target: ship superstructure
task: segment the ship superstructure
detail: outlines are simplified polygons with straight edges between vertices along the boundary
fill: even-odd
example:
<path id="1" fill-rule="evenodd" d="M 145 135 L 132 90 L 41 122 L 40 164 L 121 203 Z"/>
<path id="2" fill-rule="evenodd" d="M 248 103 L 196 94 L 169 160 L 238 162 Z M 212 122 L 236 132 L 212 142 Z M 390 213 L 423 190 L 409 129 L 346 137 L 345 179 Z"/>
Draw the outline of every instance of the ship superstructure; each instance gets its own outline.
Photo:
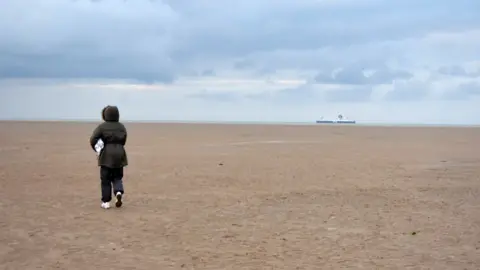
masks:
<path id="1" fill-rule="evenodd" d="M 345 119 L 342 114 L 339 114 L 335 120 L 326 120 L 322 117 L 321 119 L 316 121 L 316 123 L 321 124 L 354 124 L 357 122 L 354 120 Z"/>

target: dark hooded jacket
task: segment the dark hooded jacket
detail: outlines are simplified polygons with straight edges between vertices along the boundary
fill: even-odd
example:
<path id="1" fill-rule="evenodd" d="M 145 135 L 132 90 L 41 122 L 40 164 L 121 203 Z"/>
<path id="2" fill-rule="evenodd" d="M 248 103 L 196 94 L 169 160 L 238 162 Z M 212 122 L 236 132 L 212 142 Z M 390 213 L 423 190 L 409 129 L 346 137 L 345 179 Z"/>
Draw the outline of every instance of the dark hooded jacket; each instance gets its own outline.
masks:
<path id="1" fill-rule="evenodd" d="M 103 166 L 111 168 L 120 168 L 128 165 L 127 155 L 124 147 L 127 140 L 127 131 L 124 125 L 119 122 L 120 114 L 118 108 L 115 106 L 106 106 L 102 111 L 102 118 L 105 121 L 96 128 L 90 138 L 90 144 L 93 150 L 95 150 L 95 145 L 99 139 L 102 139 L 105 145 L 98 158 L 98 166 Z"/>

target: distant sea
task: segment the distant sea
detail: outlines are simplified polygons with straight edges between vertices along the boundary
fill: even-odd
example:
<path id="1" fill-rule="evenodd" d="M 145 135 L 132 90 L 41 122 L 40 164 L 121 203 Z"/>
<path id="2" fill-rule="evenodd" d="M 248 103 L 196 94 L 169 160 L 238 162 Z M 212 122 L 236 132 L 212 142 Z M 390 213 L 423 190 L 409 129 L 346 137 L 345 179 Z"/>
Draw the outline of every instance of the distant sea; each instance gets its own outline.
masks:
<path id="1" fill-rule="evenodd" d="M 357 126 L 400 127 L 480 127 L 480 124 L 455 124 L 433 123 L 398 123 L 376 122 L 358 122 L 355 124 L 319 124 L 314 121 L 310 122 L 300 122 L 278 121 L 200 121 L 202 120 L 195 121 L 173 120 L 123 120 L 124 123 L 155 123 L 159 124 L 163 123 L 168 124 L 215 124 L 238 125 L 290 125 L 313 126 Z M 0 121 L 16 121 L 39 122 L 74 122 L 79 123 L 83 122 L 87 123 L 98 122 L 101 120 L 85 119 L 0 119 Z"/>
<path id="2" fill-rule="evenodd" d="M 289 125 L 312 126 L 362 126 L 401 127 L 467 127 L 480 127 L 480 124 L 452 124 L 430 123 L 393 123 L 371 122 L 358 122 L 354 124 L 343 124 L 325 123 L 319 124 L 314 122 L 293 122 L 271 121 L 174 121 L 170 120 L 162 121 L 128 121 L 127 119 L 126 123 L 169 123 L 192 124 L 215 124 L 238 125 Z"/>

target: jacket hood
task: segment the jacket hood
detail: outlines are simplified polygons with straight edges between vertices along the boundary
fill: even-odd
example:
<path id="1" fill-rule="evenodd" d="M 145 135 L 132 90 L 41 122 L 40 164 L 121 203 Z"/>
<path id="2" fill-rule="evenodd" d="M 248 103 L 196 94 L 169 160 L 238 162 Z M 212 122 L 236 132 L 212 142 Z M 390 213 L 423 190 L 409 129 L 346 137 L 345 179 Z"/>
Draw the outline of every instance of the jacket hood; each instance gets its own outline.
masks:
<path id="1" fill-rule="evenodd" d="M 120 114 L 117 106 L 106 106 L 102 111 L 102 117 L 104 121 L 111 122 L 118 122 L 120 117 Z"/>

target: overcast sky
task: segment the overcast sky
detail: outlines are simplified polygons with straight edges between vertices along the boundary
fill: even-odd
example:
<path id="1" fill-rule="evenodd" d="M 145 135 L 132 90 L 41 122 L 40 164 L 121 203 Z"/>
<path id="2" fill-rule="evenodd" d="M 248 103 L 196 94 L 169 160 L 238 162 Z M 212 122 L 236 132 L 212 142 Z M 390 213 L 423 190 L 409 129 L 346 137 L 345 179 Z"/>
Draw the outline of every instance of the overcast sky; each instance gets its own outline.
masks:
<path id="1" fill-rule="evenodd" d="M 75 0 L 2 0 L 0 4 L 0 119 L 98 119 L 102 107 L 107 104 L 120 106 L 122 120 L 314 121 L 322 116 L 329 118 L 341 113 L 349 118 L 367 122 L 469 124 L 480 124 L 480 0 L 178 0 Z"/>

